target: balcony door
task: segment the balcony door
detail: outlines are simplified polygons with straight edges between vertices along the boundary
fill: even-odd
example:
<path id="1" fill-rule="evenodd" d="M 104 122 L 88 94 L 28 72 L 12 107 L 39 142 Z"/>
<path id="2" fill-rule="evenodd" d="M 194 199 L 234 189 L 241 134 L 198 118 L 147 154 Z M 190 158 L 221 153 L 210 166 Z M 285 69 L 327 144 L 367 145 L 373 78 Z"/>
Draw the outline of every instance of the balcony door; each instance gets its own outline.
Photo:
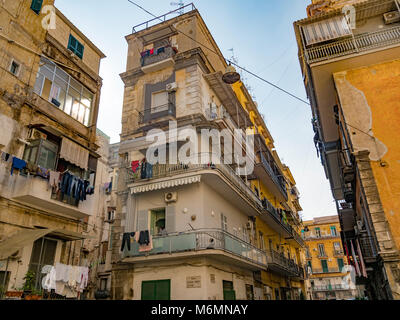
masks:
<path id="1" fill-rule="evenodd" d="M 236 294 L 234 290 L 233 283 L 232 281 L 223 281 L 223 294 L 224 300 L 236 300 Z"/>
<path id="2" fill-rule="evenodd" d="M 35 273 L 35 288 L 40 290 L 42 286 L 42 279 L 45 274 L 41 273 L 42 268 L 47 265 L 54 265 L 57 245 L 57 241 L 46 238 L 41 238 L 34 242 L 30 261 L 29 270 Z"/>
<path id="3" fill-rule="evenodd" d="M 324 273 L 328 273 L 329 269 L 328 270 L 328 265 L 327 260 L 321 260 L 321 264 L 323 272 Z"/>

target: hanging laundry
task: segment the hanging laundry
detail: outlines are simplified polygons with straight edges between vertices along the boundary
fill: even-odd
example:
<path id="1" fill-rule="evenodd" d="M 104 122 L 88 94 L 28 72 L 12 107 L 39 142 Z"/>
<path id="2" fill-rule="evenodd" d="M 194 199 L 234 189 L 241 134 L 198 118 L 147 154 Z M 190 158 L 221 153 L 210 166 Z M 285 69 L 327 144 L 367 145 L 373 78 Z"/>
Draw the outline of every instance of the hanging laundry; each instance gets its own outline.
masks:
<path id="1" fill-rule="evenodd" d="M 11 175 L 13 175 L 13 173 L 14 169 L 21 170 L 25 168 L 26 168 L 27 163 L 25 161 L 15 157 L 13 157 L 12 160 Z"/>
<path id="2" fill-rule="evenodd" d="M 53 192 L 57 192 L 59 188 L 60 174 L 61 176 L 60 172 L 58 172 L 50 170 L 49 181 L 49 185 L 53 190 Z"/>
<path id="3" fill-rule="evenodd" d="M 360 269 L 356 256 L 352 240 L 350 240 L 351 246 L 351 251 L 354 262 L 355 267 L 357 276 L 360 276 L 361 274 Z"/>
<path id="4" fill-rule="evenodd" d="M 121 252 L 124 251 L 125 246 L 125 244 L 130 252 L 131 249 L 131 237 L 134 238 L 135 238 L 135 234 L 134 232 L 132 233 L 124 233 L 123 236 L 121 248 Z"/>
<path id="5" fill-rule="evenodd" d="M 154 54 L 154 49 L 155 48 L 151 49 L 149 53 L 150 55 L 150 56 Z"/>
<path id="6" fill-rule="evenodd" d="M 45 179 L 49 179 L 50 175 L 50 170 L 47 169 L 40 166 L 39 165 L 36 173 L 36 175 L 41 177 Z"/>
<path id="7" fill-rule="evenodd" d="M 165 52 L 165 47 L 160 47 L 162 48 L 158 48 L 157 53 L 158 54 Z"/>
<path id="8" fill-rule="evenodd" d="M 38 166 L 35 164 L 28 162 L 27 163 L 26 168 L 28 172 L 32 174 L 36 174 L 38 169 Z"/>
<path id="9" fill-rule="evenodd" d="M 368 276 L 366 271 L 366 267 L 364 262 L 362 253 L 358 239 L 356 239 L 356 241 L 357 249 L 360 260 L 361 268 L 361 272 L 363 276 L 363 277 L 367 278 Z"/>
<path id="10" fill-rule="evenodd" d="M 2 161 L 7 162 L 9 162 L 11 159 L 10 154 L 3 152 L 1 156 Z"/>
<path id="11" fill-rule="evenodd" d="M 140 246 L 139 247 L 139 252 L 148 252 L 152 250 L 153 250 L 153 246 L 152 237 L 149 231 L 143 231 L 141 232 L 140 233 L 139 240 L 138 242 Z"/>
<path id="12" fill-rule="evenodd" d="M 136 172 L 140 165 L 140 161 L 133 161 L 131 164 L 131 166 L 133 173 L 137 173 Z"/>

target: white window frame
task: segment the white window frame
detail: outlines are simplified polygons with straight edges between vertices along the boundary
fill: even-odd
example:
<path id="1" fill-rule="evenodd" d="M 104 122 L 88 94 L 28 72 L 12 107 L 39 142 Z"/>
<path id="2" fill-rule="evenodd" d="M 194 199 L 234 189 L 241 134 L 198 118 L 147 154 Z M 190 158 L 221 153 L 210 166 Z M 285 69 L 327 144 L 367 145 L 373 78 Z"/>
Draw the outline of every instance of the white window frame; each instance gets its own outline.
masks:
<path id="1" fill-rule="evenodd" d="M 19 77 L 20 72 L 21 68 L 21 63 L 20 63 L 14 59 L 12 59 L 9 67 L 9 72 L 15 76 L 15 77 Z M 17 73 L 13 73 L 12 71 L 12 67 L 14 63 L 18 66 L 16 72 Z"/>

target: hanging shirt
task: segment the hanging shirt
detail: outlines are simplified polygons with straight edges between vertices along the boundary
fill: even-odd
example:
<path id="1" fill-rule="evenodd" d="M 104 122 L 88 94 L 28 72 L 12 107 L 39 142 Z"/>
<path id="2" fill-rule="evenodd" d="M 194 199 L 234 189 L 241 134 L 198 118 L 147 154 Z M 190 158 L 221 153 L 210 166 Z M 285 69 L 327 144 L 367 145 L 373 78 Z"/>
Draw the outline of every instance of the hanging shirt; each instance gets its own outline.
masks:
<path id="1" fill-rule="evenodd" d="M 13 157 L 12 162 L 11 175 L 13 175 L 13 173 L 14 169 L 21 170 L 25 168 L 26 168 L 27 163 L 25 161 L 15 157 Z"/>

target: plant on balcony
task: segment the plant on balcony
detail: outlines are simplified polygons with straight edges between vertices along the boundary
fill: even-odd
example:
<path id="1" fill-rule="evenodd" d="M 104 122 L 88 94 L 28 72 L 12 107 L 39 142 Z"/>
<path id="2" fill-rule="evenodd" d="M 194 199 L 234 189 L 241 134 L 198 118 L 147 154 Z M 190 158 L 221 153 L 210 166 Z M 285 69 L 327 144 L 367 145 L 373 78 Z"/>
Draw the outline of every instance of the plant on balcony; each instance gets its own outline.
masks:
<path id="1" fill-rule="evenodd" d="M 41 300 L 42 296 L 42 292 L 40 290 L 36 290 L 35 285 L 35 281 L 36 273 L 33 271 L 28 271 L 23 279 L 25 280 L 23 287 L 24 299 L 27 300 Z"/>

